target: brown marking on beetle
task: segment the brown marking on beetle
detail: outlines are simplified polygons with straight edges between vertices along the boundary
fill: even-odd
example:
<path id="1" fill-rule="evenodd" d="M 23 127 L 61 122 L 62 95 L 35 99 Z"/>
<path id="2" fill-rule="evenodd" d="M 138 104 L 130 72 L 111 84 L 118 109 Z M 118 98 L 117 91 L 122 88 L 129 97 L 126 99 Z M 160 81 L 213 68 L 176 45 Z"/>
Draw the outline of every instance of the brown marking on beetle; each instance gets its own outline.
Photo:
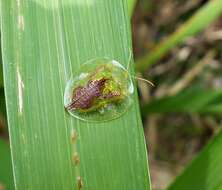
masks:
<path id="1" fill-rule="evenodd" d="M 115 97 L 119 97 L 121 94 L 121 93 L 117 91 L 112 91 L 114 92 L 109 92 L 109 93 L 102 96 L 103 99 L 110 99 Z"/>
<path id="2" fill-rule="evenodd" d="M 83 182 L 80 176 L 78 176 L 77 179 L 77 186 L 78 190 L 81 190 L 83 187 Z"/>
<path id="3" fill-rule="evenodd" d="M 76 166 L 80 164 L 80 158 L 78 153 L 76 151 L 72 156 L 72 160 L 74 165 Z"/>
<path id="4" fill-rule="evenodd" d="M 78 132 L 77 134 L 76 130 L 72 130 L 71 137 L 71 143 L 74 144 L 76 143 L 78 136 Z"/>
<path id="5" fill-rule="evenodd" d="M 105 86 L 105 84 L 108 79 L 104 78 L 99 79 L 101 80 L 90 80 L 85 87 L 79 86 L 74 89 L 73 93 L 72 102 L 68 105 L 64 107 L 68 110 L 82 109 L 82 110 L 91 108 L 95 99 L 101 97 L 102 95 L 103 90 Z"/>

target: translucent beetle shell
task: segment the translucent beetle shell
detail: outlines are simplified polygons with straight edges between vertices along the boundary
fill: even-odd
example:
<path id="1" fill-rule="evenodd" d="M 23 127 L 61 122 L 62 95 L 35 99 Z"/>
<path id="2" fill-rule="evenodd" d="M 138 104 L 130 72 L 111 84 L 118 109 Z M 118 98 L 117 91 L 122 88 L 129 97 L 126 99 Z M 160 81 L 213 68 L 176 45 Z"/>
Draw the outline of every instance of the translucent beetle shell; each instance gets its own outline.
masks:
<path id="1" fill-rule="evenodd" d="M 117 61 L 104 58 L 90 60 L 81 65 L 80 69 L 74 74 L 74 78 L 71 78 L 68 82 L 65 89 L 64 100 L 64 105 L 66 110 L 73 116 L 79 119 L 87 121 L 95 121 L 95 122 L 111 120 L 119 117 L 127 111 L 132 103 L 132 95 L 134 91 L 133 83 L 130 75 L 126 69 Z"/>

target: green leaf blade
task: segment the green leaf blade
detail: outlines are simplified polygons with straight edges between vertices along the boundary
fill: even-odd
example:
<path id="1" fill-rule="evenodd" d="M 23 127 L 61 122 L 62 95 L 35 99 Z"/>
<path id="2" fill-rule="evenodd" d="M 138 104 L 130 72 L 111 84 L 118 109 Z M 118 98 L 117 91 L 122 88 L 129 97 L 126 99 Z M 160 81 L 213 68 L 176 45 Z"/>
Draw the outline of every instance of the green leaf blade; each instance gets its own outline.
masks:
<path id="1" fill-rule="evenodd" d="M 29 189 L 80 189 L 82 182 L 84 189 L 110 190 L 117 189 L 125 190 L 132 189 L 149 189 L 149 177 L 147 165 L 147 158 L 141 121 L 138 106 L 137 94 L 134 95 L 134 104 L 123 116 L 110 122 L 92 123 L 85 121 L 80 121 L 72 117 L 65 112 L 63 102 L 64 87 L 74 71 L 78 69 L 83 62 L 96 57 L 109 57 L 117 60 L 127 67 L 131 52 L 131 44 L 126 2 L 106 0 L 101 2 L 89 0 L 64 1 L 21 1 L 19 5 L 13 0 L 1 2 L 2 34 L 5 92 L 11 143 L 16 190 Z M 80 159 L 80 164 L 74 165 L 72 159 L 76 153 Z M 71 142 L 71 138 L 74 132 L 78 135 L 77 142 Z"/>
<path id="2" fill-rule="evenodd" d="M 218 174 L 222 172 L 221 158 L 222 159 L 221 149 L 222 143 L 222 133 L 220 132 L 204 149 L 198 156 L 185 170 L 173 183 L 168 189 L 169 190 L 185 190 L 189 189 L 214 190 L 220 190 L 222 186 L 222 176 Z"/>
<path id="3" fill-rule="evenodd" d="M 142 107 L 142 112 L 144 115 L 152 113 L 174 113 L 178 112 L 183 113 L 217 113 L 215 112 L 220 110 L 220 106 L 215 107 L 215 103 L 213 102 L 218 99 L 220 100 L 222 96 L 222 92 L 219 90 L 208 90 L 197 87 L 193 87 L 191 88 L 183 91 L 173 96 L 168 96 L 158 99 L 155 100 L 143 106 Z"/>

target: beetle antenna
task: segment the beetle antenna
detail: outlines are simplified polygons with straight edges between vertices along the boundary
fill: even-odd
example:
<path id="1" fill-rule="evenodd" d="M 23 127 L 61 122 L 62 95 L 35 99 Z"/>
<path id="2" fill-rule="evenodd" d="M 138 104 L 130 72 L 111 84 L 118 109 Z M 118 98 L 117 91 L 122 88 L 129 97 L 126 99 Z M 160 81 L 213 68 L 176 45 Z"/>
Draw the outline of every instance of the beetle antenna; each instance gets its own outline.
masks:
<path id="1" fill-rule="evenodd" d="M 132 77 L 136 79 L 147 83 L 154 87 L 155 87 L 154 83 L 153 83 L 150 81 L 146 79 L 140 77 L 134 76 Z"/>

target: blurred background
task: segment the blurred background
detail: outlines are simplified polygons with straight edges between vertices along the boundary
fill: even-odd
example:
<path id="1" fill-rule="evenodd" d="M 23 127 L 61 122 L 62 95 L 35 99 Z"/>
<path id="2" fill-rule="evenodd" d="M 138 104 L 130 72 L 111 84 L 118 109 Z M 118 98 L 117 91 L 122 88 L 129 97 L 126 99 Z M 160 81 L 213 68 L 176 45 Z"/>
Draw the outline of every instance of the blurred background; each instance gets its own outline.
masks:
<path id="1" fill-rule="evenodd" d="M 149 161 L 153 190 L 160 190 L 165 189 L 209 141 L 213 137 L 219 132 L 221 124 L 222 100 L 222 66 L 221 62 L 222 58 L 222 17 L 215 17 L 214 21 L 204 25 L 198 33 L 192 31 L 196 26 L 195 22 L 187 28 L 183 25 L 187 21 L 209 1 L 205 0 L 138 0 L 135 4 L 131 20 L 132 24 L 133 46 L 135 60 L 138 65 L 148 60 L 149 63 L 145 69 L 139 69 L 139 77 L 148 79 L 154 83 L 154 87 L 144 82 L 138 82 L 138 90 L 140 99 L 142 116 L 146 141 L 149 153 Z M 4 94 L 2 82 L 2 78 L 0 78 L 1 87 L 0 92 L 0 142 L 3 138 L 8 141 Z M 179 33 L 185 29 L 193 34 L 185 38 Z M 174 33 L 178 34 L 177 38 L 180 38 L 180 43 L 176 42 L 172 36 Z M 157 57 L 153 62 L 153 57 Z M 0 71 L 2 74 L 2 69 L 0 66 Z M 161 54 L 162 50 L 166 52 Z"/>
<path id="2" fill-rule="evenodd" d="M 217 19 L 199 33 L 189 37 L 166 53 L 163 57 L 145 71 L 141 76 L 153 82 L 155 87 L 143 82 L 139 82 L 139 92 L 146 140 L 149 153 L 149 160 L 152 184 L 154 189 L 159 190 L 165 189 L 172 181 L 195 156 L 210 139 L 220 130 L 221 120 L 221 107 L 219 103 L 222 99 L 221 94 L 222 80 L 221 76 L 222 72 L 222 66 L 221 62 L 222 56 L 222 17 L 217 17 Z M 196 11 L 209 2 L 205 0 L 139 0 L 136 4 L 132 18 L 134 55 L 137 62 L 140 62 L 141 57 L 155 53 L 158 48 L 155 44 L 160 44 L 159 47 L 163 45 L 162 41 L 166 40 L 186 22 Z"/>

